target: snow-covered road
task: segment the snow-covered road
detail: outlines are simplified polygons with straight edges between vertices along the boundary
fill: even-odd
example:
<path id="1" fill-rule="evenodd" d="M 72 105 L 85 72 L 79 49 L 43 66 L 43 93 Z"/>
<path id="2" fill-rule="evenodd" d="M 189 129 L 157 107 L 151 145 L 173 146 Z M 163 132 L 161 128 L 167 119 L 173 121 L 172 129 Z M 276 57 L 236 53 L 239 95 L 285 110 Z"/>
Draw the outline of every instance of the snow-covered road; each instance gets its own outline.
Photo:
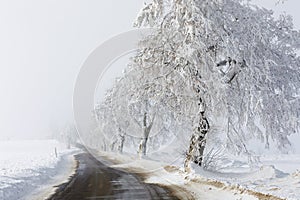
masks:
<path id="1" fill-rule="evenodd" d="M 79 164 L 77 171 L 68 183 L 60 185 L 56 193 L 48 200 L 55 200 L 70 199 L 74 200 L 91 199 L 109 199 L 136 200 L 141 199 L 145 200 L 160 199 L 179 199 L 174 197 L 165 189 L 156 185 L 143 183 L 138 176 L 133 174 L 111 168 L 102 163 L 99 156 L 96 160 L 90 153 L 86 153 L 82 153 L 75 156 Z"/>

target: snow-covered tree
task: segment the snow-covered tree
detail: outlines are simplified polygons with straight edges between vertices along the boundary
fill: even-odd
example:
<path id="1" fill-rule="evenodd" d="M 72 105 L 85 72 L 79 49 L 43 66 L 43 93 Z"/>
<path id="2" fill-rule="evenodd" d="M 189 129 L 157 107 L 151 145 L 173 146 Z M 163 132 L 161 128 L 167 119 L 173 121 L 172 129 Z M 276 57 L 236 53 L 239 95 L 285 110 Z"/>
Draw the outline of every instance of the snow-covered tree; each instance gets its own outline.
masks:
<path id="1" fill-rule="evenodd" d="M 163 102 L 158 98 L 154 92 L 150 91 L 154 89 L 145 77 L 141 74 L 142 70 L 137 70 L 133 67 L 129 67 L 125 74 L 125 76 L 117 80 L 113 88 L 106 94 L 104 102 L 99 104 L 95 110 L 95 114 L 98 124 L 97 132 L 105 136 L 106 140 L 109 140 L 111 144 L 111 150 L 117 150 L 122 153 L 125 146 L 131 153 L 136 151 L 140 154 L 146 155 L 147 151 L 147 145 L 150 139 L 150 149 L 158 148 L 163 145 L 163 138 L 172 135 L 173 132 L 170 126 L 174 124 L 174 119 L 168 109 L 165 109 Z"/>
<path id="2" fill-rule="evenodd" d="M 300 123 L 299 119 L 300 111 L 300 76 L 299 72 L 300 60 L 295 51 L 300 45 L 300 35 L 298 31 L 293 30 L 292 19 L 288 16 L 282 15 L 277 21 L 273 17 L 271 11 L 251 5 L 249 1 L 217 0 L 154 0 L 143 8 L 134 25 L 139 26 L 149 26 L 154 27 L 155 31 L 140 42 L 140 50 L 133 58 L 123 78 L 115 86 L 112 92 L 106 98 L 115 100 L 106 105 L 108 114 L 102 117 L 118 120 L 110 120 L 108 129 L 114 129 L 116 134 L 126 127 L 126 132 L 142 132 L 141 145 L 142 152 L 146 153 L 146 144 L 153 125 L 160 121 L 156 127 L 166 127 L 165 123 L 166 119 L 172 119 L 168 127 L 189 126 L 185 133 L 181 133 L 180 138 L 190 137 L 190 141 L 187 150 L 184 165 L 186 171 L 190 171 L 190 162 L 197 162 L 201 167 L 207 144 L 216 145 L 224 145 L 233 152 L 251 154 L 246 142 L 251 139 L 260 139 L 268 148 L 270 139 L 276 142 L 279 148 L 284 149 L 289 146 L 288 135 L 299 131 Z M 132 142 L 135 147 L 139 144 Z M 115 121 L 113 127 L 111 121 Z"/>
<path id="3" fill-rule="evenodd" d="M 77 144 L 78 140 L 79 139 L 77 130 L 75 126 L 75 124 L 68 124 L 61 128 L 57 128 L 57 129 L 53 134 L 53 139 L 55 139 L 66 144 L 68 148 L 70 148 L 72 144 L 74 146 Z"/>
<path id="4" fill-rule="evenodd" d="M 143 70 L 150 68 L 156 73 L 149 76 L 162 77 L 166 90 L 175 87 L 180 78 L 176 75 L 169 77 L 173 73 L 177 73 L 183 78 L 186 91 L 191 90 L 190 100 L 198 105 L 192 112 L 184 110 L 185 114 L 189 114 L 192 121 L 193 131 L 185 162 L 185 169 L 189 171 L 191 160 L 201 164 L 207 138 L 215 139 L 217 135 L 226 135 L 227 145 L 236 152 L 250 153 L 245 142 L 252 138 L 258 138 L 264 141 L 268 147 L 270 137 L 277 142 L 280 149 L 289 145 L 288 136 L 299 130 L 299 85 L 299 58 L 294 51 L 300 47 L 299 32 L 293 30 L 292 19 L 288 16 L 281 16 L 278 20 L 274 20 L 271 11 L 251 5 L 248 1 L 218 0 L 171 0 L 163 2 L 154 1 L 143 9 L 135 24 L 139 26 L 145 25 L 154 27 L 158 30 L 141 42 L 141 50 L 136 57 L 136 65 Z M 182 114 L 183 100 L 182 95 L 172 91 L 173 107 L 181 108 L 178 114 Z M 155 7 L 160 9 L 147 9 Z"/>

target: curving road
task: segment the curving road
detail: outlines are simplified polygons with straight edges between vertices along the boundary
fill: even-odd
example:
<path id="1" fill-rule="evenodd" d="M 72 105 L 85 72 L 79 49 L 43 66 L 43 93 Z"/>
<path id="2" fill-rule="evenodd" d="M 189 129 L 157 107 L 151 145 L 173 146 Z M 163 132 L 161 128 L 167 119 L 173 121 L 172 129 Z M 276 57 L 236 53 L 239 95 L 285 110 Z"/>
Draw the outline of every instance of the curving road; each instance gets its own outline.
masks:
<path id="1" fill-rule="evenodd" d="M 166 199 L 178 199 L 170 194 L 167 190 L 156 185 L 148 184 L 143 183 L 136 175 L 128 173 L 108 167 L 88 153 L 84 153 L 74 156 L 78 162 L 78 167 L 75 174 L 68 183 L 63 184 L 58 187 L 55 194 L 48 199 L 51 200 L 83 200 L 88 199 L 92 200 L 109 199 L 135 200 Z"/>

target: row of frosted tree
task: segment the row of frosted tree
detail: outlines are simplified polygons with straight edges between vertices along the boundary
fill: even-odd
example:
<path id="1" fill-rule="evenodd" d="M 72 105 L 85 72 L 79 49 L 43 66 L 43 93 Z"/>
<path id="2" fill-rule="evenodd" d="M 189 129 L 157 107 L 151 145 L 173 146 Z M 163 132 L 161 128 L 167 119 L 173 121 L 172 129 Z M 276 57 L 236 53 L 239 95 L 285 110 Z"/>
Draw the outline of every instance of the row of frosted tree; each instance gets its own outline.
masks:
<path id="1" fill-rule="evenodd" d="M 189 172 L 192 161 L 202 166 L 206 155 L 210 152 L 207 147 L 214 148 L 224 147 L 233 153 L 251 155 L 248 140 L 260 140 L 268 149 L 273 142 L 280 149 L 284 151 L 290 144 L 287 136 L 299 132 L 300 125 L 300 60 L 296 52 L 300 45 L 300 33 L 294 30 L 291 17 L 284 15 L 275 20 L 272 15 L 272 11 L 252 5 L 250 1 L 236 0 L 154 0 L 142 9 L 135 24 L 136 27 L 152 27 L 153 31 L 140 42 L 138 51 L 130 60 L 129 64 L 122 77 L 116 80 L 114 87 L 108 91 L 104 101 L 97 105 L 94 111 L 95 123 L 95 130 L 90 135 L 91 143 L 101 149 L 145 155 L 176 145 L 183 151 L 181 155 L 184 159 L 184 169 Z"/>

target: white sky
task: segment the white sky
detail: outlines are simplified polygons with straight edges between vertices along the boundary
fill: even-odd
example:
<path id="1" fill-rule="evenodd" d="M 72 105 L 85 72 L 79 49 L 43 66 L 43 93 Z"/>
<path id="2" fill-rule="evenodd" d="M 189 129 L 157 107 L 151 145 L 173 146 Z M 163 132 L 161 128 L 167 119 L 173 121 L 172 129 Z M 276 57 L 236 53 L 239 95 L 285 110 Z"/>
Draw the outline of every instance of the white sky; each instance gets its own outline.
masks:
<path id="1" fill-rule="evenodd" d="M 131 29 L 133 20 L 142 6 L 142 1 L 102 0 L 0 0 L 0 7 L 0 131 L 0 138 L 25 138 L 43 136 L 49 132 L 49 125 L 54 126 L 60 122 L 64 122 L 72 117 L 72 95 L 74 82 L 81 65 L 93 49 L 111 36 Z"/>
<path id="2" fill-rule="evenodd" d="M 285 0 L 285 2 L 284 3 L 280 3 L 276 5 L 276 2 L 279 0 L 252 0 L 252 2 L 257 4 L 258 5 L 271 9 L 275 11 L 275 16 L 277 16 L 282 13 L 285 12 L 288 14 L 293 16 L 294 20 L 294 24 L 297 29 L 300 29 L 300 14 L 299 10 L 300 6 L 300 1 L 298 0 Z"/>
<path id="3" fill-rule="evenodd" d="M 114 35 L 132 29 L 132 23 L 143 4 L 140 0 L 20 0 L 0 0 L 0 119 L 0 139 L 28 138 L 45 137 L 49 132 L 49 126 L 57 126 L 64 123 L 72 118 L 72 98 L 73 86 L 80 67 L 91 51 L 104 41 Z M 297 9 L 300 3 L 295 0 L 290 0 L 284 4 L 275 7 L 279 11 L 285 10 L 295 16 L 295 26 L 300 29 L 300 15 Z M 274 9 L 275 0 L 256 0 L 254 1 Z"/>

